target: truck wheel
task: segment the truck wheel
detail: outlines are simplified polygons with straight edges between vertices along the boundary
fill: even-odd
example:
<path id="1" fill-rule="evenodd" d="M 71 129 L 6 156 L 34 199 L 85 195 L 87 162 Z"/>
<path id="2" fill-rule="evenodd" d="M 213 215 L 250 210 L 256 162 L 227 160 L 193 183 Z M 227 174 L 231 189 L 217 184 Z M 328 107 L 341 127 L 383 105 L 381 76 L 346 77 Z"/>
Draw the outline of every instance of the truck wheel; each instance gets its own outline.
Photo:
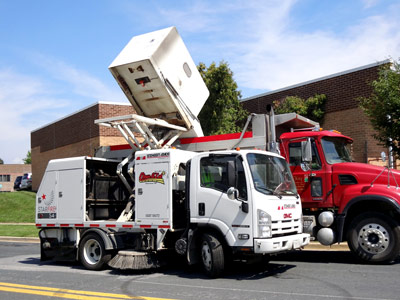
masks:
<path id="1" fill-rule="evenodd" d="M 214 278 L 219 276 L 223 272 L 224 268 L 224 254 L 223 247 L 219 240 L 215 236 L 211 234 L 203 234 L 201 242 L 201 259 L 203 268 L 207 275 Z"/>
<path id="2" fill-rule="evenodd" d="M 103 240 L 96 234 L 92 233 L 88 233 L 88 234 L 84 236 L 80 243 L 79 250 L 79 256 L 80 260 L 84 267 L 90 270 L 100 270 L 104 268 L 106 264 L 111 258 L 111 254 L 106 253 L 106 252 Z"/>
<path id="3" fill-rule="evenodd" d="M 348 233 L 347 239 L 349 247 L 354 254 L 360 259 L 367 262 L 376 263 L 388 263 L 394 260 L 400 253 L 400 226 L 396 221 L 385 215 L 380 213 L 365 213 L 358 216 L 351 222 Z"/>

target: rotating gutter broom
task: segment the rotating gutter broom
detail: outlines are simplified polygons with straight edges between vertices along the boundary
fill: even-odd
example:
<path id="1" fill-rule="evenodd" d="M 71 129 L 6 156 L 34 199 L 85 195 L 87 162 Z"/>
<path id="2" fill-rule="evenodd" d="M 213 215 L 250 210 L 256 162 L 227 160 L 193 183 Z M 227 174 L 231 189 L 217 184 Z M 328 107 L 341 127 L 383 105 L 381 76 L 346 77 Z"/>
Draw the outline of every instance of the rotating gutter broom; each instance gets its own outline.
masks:
<path id="1" fill-rule="evenodd" d="M 151 252 L 147 252 L 131 250 L 123 250 L 118 252 L 118 254 L 107 263 L 111 268 L 123 270 L 142 270 L 146 269 L 157 268 L 161 266 L 161 265 L 155 253 Z"/>

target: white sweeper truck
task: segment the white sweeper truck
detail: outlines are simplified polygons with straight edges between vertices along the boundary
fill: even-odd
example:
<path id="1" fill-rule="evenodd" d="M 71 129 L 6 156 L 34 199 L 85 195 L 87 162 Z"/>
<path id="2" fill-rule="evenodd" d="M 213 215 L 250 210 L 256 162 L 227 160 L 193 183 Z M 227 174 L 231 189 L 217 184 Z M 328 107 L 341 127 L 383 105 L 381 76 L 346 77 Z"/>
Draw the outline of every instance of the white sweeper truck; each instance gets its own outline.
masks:
<path id="1" fill-rule="evenodd" d="M 244 259 L 269 257 L 270 255 L 301 248 L 309 243 L 309 235 L 302 232 L 302 207 L 290 169 L 284 158 L 275 153 L 259 150 L 239 150 L 233 145 L 223 145 L 218 141 L 207 140 L 207 151 L 175 149 L 172 144 L 204 136 L 197 116 L 210 94 L 175 27 L 165 29 L 134 37 L 111 64 L 109 69 L 135 110 L 135 114 L 96 120 L 97 124 L 118 129 L 129 145 L 127 156 L 116 159 L 106 158 L 108 154 L 105 146 L 100 157 L 79 157 L 51 160 L 48 164 L 36 197 L 36 225 L 39 229 L 41 260 L 79 260 L 87 269 L 98 270 L 108 265 L 117 269 L 142 269 L 159 267 L 161 254 L 173 250 L 185 257 L 189 265 L 200 263 L 208 276 L 215 277 L 221 274 L 229 260 L 236 258 Z"/>

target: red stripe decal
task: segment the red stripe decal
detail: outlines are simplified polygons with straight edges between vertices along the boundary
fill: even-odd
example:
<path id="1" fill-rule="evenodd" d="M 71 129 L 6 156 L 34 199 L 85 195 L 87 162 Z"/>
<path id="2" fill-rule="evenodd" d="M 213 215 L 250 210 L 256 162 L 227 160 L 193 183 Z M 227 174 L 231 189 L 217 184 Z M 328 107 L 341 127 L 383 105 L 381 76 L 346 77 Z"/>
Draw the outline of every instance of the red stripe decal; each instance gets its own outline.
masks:
<path id="1" fill-rule="evenodd" d="M 122 228 L 133 228 L 133 225 L 122 225 Z"/>
<path id="2" fill-rule="evenodd" d="M 110 228 L 111 227 L 116 227 L 116 225 L 114 224 L 106 224 L 106 227 Z"/>
<path id="3" fill-rule="evenodd" d="M 84 224 L 75 224 L 75 227 L 84 227 Z"/>
<path id="4" fill-rule="evenodd" d="M 169 229 L 170 227 L 170 225 L 159 225 L 158 228 L 164 228 Z"/>
<path id="5" fill-rule="evenodd" d="M 100 225 L 98 224 L 90 224 L 90 227 L 100 227 Z"/>
<path id="6" fill-rule="evenodd" d="M 225 134 L 209 136 L 190 138 L 183 138 L 179 140 L 182 145 L 184 144 L 199 143 L 207 142 L 220 141 L 236 139 L 240 138 L 241 133 L 232 133 L 228 134 Z M 243 138 L 250 138 L 253 136 L 251 132 L 245 132 Z"/>
<path id="7" fill-rule="evenodd" d="M 55 227 L 55 224 L 47 224 L 47 227 Z"/>
<path id="8" fill-rule="evenodd" d="M 41 224 L 36 224 L 36 227 L 41 227 L 43 225 Z"/>
<path id="9" fill-rule="evenodd" d="M 108 146 L 110 147 L 110 151 L 125 150 L 127 150 L 132 149 L 130 145 L 128 144 L 122 144 L 124 145 L 120 145 Z"/>
<path id="10" fill-rule="evenodd" d="M 153 226 L 149 225 L 140 225 L 140 228 L 150 228 Z"/>
<path id="11" fill-rule="evenodd" d="M 60 224 L 60 227 L 69 227 L 69 224 Z"/>

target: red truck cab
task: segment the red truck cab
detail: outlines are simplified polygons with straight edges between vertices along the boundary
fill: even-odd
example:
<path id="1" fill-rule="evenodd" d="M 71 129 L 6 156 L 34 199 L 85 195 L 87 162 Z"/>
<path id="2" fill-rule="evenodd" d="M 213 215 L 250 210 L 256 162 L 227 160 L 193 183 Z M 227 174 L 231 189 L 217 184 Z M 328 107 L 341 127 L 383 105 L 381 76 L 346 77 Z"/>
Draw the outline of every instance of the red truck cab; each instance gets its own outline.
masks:
<path id="1" fill-rule="evenodd" d="M 338 242 L 347 241 L 351 250 L 364 261 L 375 262 L 388 262 L 394 260 L 400 253 L 400 189 L 398 183 L 400 183 L 400 171 L 361 163 L 352 162 L 350 146 L 353 140 L 335 131 L 317 131 L 307 130 L 302 131 L 283 133 L 280 137 L 280 151 L 289 163 L 302 203 L 305 228 L 323 244 L 328 245 Z M 311 147 L 312 159 L 307 164 L 303 162 L 302 155 L 307 139 Z"/>

